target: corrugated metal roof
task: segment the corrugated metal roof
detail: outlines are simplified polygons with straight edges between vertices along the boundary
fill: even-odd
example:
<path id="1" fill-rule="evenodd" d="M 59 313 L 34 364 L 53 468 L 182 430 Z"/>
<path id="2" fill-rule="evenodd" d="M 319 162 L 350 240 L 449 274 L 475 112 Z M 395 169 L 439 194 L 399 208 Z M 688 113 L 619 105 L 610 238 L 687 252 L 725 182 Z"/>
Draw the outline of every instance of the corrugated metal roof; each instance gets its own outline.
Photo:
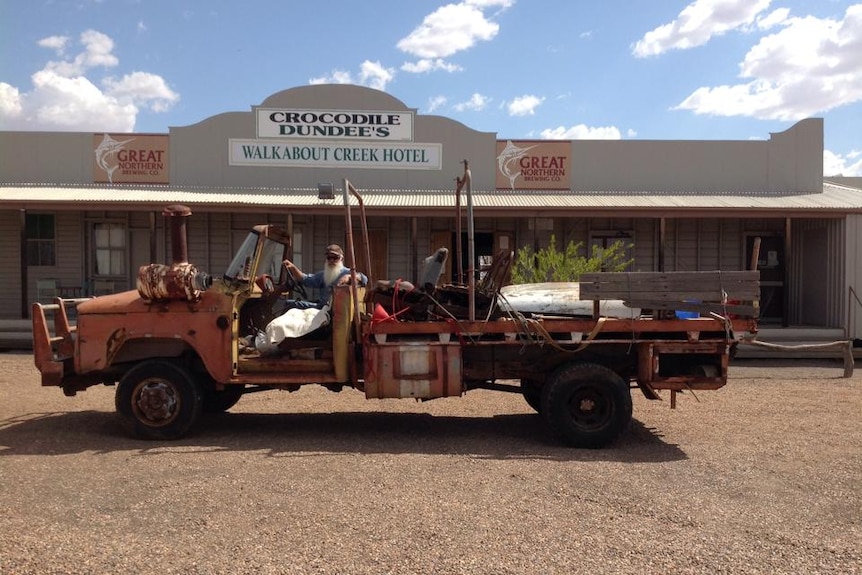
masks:
<path id="1" fill-rule="evenodd" d="M 715 193 L 705 194 L 646 191 L 642 192 L 486 190 L 472 191 L 473 208 L 501 211 L 527 210 L 531 211 L 546 210 L 599 211 L 604 209 L 645 211 L 668 210 L 698 210 L 721 211 L 756 210 L 862 212 L 862 190 L 825 181 L 822 192 L 793 194 L 748 193 Z M 229 189 L 153 186 L 122 187 L 102 185 L 79 186 L 61 185 L 0 184 L 0 206 L 77 208 L 79 203 L 100 204 L 152 209 L 152 205 L 176 203 L 217 207 L 290 207 L 308 209 L 336 207 L 341 204 L 340 191 L 336 193 L 336 201 L 319 200 L 315 188 L 247 188 Z M 359 191 L 367 208 L 412 209 L 427 210 L 455 208 L 454 190 L 377 189 Z M 466 195 L 462 192 L 461 205 L 466 206 Z"/>

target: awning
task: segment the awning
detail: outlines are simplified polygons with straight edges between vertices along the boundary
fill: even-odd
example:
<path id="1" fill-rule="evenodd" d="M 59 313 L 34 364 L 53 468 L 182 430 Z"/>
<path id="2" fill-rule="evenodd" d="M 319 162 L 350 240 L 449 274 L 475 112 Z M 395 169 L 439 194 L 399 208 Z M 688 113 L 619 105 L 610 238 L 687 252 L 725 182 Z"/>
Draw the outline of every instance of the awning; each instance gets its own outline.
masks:
<path id="1" fill-rule="evenodd" d="M 862 213 L 862 189 L 825 182 L 822 192 L 788 194 L 731 192 L 705 194 L 646 191 L 642 192 L 483 190 L 472 192 L 472 201 L 477 216 L 552 216 L 619 215 L 684 216 L 735 214 L 743 212 L 806 214 L 834 217 L 846 213 Z M 317 189 L 289 188 L 284 189 L 262 188 L 225 189 L 163 186 L 90 186 L 11 184 L 0 184 L 0 208 L 36 210 L 80 210 L 84 209 L 148 211 L 172 204 L 182 204 L 214 211 L 233 211 L 256 212 L 268 209 L 283 209 L 308 213 L 330 213 L 343 207 L 341 191 L 335 193 L 335 200 L 318 200 Z M 380 189 L 360 190 L 364 205 L 369 214 L 449 214 L 455 207 L 455 190 Z M 462 191 L 461 206 L 466 208 L 466 195 Z M 356 198 L 350 197 L 352 205 L 357 205 Z"/>

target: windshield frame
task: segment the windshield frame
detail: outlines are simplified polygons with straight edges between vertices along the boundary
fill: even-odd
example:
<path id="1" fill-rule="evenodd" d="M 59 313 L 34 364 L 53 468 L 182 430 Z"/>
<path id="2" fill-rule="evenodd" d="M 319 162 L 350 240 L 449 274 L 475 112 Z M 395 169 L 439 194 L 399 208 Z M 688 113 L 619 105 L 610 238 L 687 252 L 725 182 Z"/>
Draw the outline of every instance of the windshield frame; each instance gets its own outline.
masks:
<path id="1" fill-rule="evenodd" d="M 224 275 L 225 279 L 232 282 L 250 282 L 259 275 L 268 275 L 275 281 L 279 280 L 282 270 L 282 263 L 287 256 L 290 243 L 289 237 L 272 225 L 256 226 L 246 237 L 230 263 Z"/>
<path id="2" fill-rule="evenodd" d="M 227 268 L 224 275 L 225 278 L 232 281 L 249 281 L 256 247 L 260 238 L 260 234 L 256 231 L 251 231 L 246 237 Z"/>

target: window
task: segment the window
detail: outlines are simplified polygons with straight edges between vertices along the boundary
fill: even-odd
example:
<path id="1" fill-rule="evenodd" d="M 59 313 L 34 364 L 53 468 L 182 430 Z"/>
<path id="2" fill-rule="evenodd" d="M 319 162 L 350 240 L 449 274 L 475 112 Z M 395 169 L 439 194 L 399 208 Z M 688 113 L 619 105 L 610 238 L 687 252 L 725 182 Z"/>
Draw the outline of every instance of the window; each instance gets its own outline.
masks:
<path id="1" fill-rule="evenodd" d="M 93 228 L 94 232 L 95 264 L 94 274 L 100 276 L 120 276 L 125 275 L 126 243 L 126 230 L 124 225 L 112 223 L 96 223 Z"/>
<path id="2" fill-rule="evenodd" d="M 302 254 L 303 250 L 303 244 L 302 229 L 294 229 L 292 237 L 292 248 L 293 252 L 292 261 L 296 266 L 303 270 L 303 260 Z"/>
<path id="3" fill-rule="evenodd" d="M 26 243 L 27 266 L 56 266 L 55 216 L 51 214 L 26 214 L 25 219 Z"/>

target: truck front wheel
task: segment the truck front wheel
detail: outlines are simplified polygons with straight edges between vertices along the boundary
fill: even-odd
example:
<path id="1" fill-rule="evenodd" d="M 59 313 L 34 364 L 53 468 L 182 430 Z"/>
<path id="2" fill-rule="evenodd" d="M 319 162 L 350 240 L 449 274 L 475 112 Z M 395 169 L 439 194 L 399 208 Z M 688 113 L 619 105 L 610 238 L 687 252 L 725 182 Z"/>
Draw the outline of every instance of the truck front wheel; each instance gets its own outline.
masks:
<path id="1" fill-rule="evenodd" d="M 592 448 L 604 447 L 615 439 L 629 425 L 632 414 L 632 403 L 630 391 L 626 381 L 615 372 L 598 364 L 583 363 L 564 366 L 548 378 L 543 388 L 541 412 L 553 432 L 566 444 L 573 447 Z"/>
<path id="2" fill-rule="evenodd" d="M 165 361 L 148 361 L 133 368 L 120 380 L 115 397 L 116 409 L 125 428 L 135 436 L 146 439 L 175 439 L 184 436 L 200 416 L 202 409 L 202 392 L 184 368 Z"/>

